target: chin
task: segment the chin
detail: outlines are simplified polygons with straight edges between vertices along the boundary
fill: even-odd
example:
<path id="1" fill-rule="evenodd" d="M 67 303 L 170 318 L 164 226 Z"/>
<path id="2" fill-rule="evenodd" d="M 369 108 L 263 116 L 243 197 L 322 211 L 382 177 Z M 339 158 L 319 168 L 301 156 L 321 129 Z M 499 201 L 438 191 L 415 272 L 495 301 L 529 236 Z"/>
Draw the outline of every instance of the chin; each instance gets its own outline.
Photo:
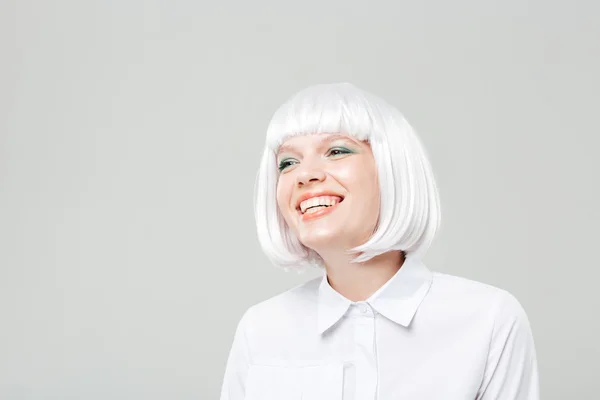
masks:
<path id="1" fill-rule="evenodd" d="M 312 249 L 316 250 L 320 248 L 339 245 L 343 242 L 343 238 L 341 232 L 333 231 L 313 231 L 311 232 L 305 232 L 300 235 L 300 240 L 303 245 Z"/>

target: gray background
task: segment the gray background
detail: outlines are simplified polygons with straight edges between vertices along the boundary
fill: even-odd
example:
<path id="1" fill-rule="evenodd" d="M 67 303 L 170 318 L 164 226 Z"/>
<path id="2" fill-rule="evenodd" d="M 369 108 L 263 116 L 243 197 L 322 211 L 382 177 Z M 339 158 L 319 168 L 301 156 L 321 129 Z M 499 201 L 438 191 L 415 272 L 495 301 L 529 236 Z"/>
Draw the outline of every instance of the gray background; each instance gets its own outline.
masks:
<path id="1" fill-rule="evenodd" d="M 256 240 L 251 196 L 266 128 L 272 113 L 289 95 L 310 84 L 349 81 L 394 103 L 416 128 L 428 150 L 440 188 L 443 217 L 441 232 L 424 262 L 432 269 L 497 285 L 515 294 L 528 312 L 537 343 L 543 399 L 597 399 L 600 324 L 597 261 L 599 214 L 598 107 L 600 103 L 599 6 L 595 1 L 397 1 L 248 2 L 209 4 L 195 1 L 1 1 L 0 5 L 0 399 L 217 399 L 236 322 L 247 307 L 317 275 L 286 273 L 269 265 Z"/>

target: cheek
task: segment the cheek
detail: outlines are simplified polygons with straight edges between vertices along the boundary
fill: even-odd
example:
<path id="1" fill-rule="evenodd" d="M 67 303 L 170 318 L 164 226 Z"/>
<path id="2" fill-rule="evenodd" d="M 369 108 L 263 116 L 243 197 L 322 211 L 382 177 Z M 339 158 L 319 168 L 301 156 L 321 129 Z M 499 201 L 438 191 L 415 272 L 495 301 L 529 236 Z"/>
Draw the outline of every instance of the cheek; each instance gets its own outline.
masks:
<path id="1" fill-rule="evenodd" d="M 277 184 L 276 191 L 276 201 L 281 213 L 287 218 L 290 209 L 289 205 L 291 200 L 291 191 L 289 185 L 287 183 L 285 178 L 280 178 Z"/>
<path id="2" fill-rule="evenodd" d="M 359 188 L 366 192 L 365 189 L 369 189 L 378 188 L 377 171 L 370 166 L 366 166 L 365 163 L 358 162 L 356 163 L 351 163 L 343 165 L 336 169 L 336 175 L 340 181 L 350 188 L 354 189 Z M 372 190 L 368 190 L 368 192 L 372 192 Z"/>
<path id="3" fill-rule="evenodd" d="M 340 167 L 336 172 L 338 179 L 354 197 L 358 204 L 370 210 L 374 209 L 378 215 L 380 200 L 380 190 L 378 178 L 378 172 L 375 166 L 367 161 L 364 161 L 345 165 Z"/>
<path id="4" fill-rule="evenodd" d="M 380 188 L 378 176 L 378 172 L 375 168 L 370 177 L 369 181 L 371 184 L 372 191 L 374 195 L 374 200 L 376 201 L 377 205 L 379 205 L 380 199 Z"/>
<path id="5" fill-rule="evenodd" d="M 278 183 L 276 190 L 276 198 L 277 204 L 280 210 L 281 211 L 283 212 L 284 211 L 282 205 L 283 199 L 283 195 L 281 186 Z"/>

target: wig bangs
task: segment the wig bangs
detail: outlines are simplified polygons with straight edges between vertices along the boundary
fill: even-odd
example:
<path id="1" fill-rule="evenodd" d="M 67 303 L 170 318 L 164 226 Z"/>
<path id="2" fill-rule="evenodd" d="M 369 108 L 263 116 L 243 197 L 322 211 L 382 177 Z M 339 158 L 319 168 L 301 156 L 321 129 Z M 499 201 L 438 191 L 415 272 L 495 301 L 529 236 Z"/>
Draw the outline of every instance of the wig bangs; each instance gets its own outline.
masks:
<path id="1" fill-rule="evenodd" d="M 297 93 L 279 108 L 274 115 L 267 130 L 266 144 L 273 152 L 277 151 L 281 144 L 291 137 L 310 134 L 332 133 L 349 135 L 359 140 L 366 141 L 372 141 L 379 131 L 378 127 L 381 123 L 381 115 L 374 102 L 369 99 L 367 94 L 356 90 L 351 84 L 318 85 L 310 87 Z"/>

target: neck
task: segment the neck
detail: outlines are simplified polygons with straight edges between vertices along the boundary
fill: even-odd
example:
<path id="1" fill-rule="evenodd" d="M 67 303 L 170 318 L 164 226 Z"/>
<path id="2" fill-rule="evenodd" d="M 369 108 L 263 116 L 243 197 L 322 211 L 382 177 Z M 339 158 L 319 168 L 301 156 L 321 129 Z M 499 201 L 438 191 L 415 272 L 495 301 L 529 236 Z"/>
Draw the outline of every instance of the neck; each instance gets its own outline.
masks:
<path id="1" fill-rule="evenodd" d="M 353 263 L 349 261 L 356 255 L 349 255 L 342 251 L 338 252 L 319 252 L 324 261 L 328 281 L 331 287 L 343 296 L 352 301 L 364 301 L 374 293 L 396 274 L 403 264 L 405 259 L 404 254 L 399 251 L 392 251 L 382 254 L 362 263 Z"/>

